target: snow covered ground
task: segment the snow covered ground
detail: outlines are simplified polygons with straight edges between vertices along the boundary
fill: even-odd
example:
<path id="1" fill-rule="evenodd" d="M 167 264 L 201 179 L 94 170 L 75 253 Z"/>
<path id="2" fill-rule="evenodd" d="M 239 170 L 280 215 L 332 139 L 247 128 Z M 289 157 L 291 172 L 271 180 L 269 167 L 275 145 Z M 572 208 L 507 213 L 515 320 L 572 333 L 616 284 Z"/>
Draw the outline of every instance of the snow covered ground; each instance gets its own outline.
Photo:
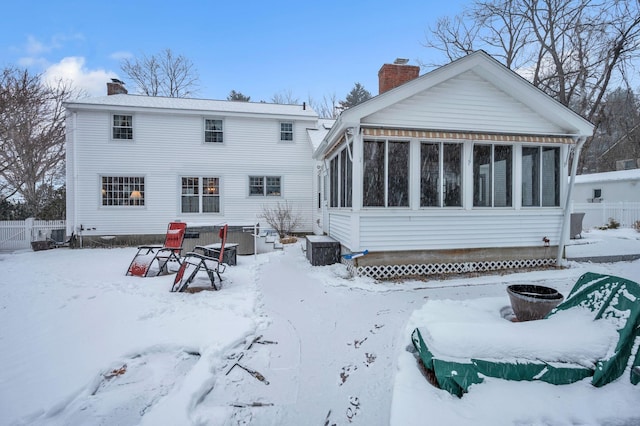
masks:
<path id="1" fill-rule="evenodd" d="M 379 283 L 367 278 L 350 278 L 342 265 L 313 267 L 306 261 L 299 242 L 274 253 L 238 257 L 238 265 L 227 268 L 222 291 L 191 294 L 169 293 L 173 276 L 142 278 L 124 276 L 135 248 L 29 251 L 0 255 L 0 425 L 6 425 L 372 425 L 634 425 L 640 424 L 640 386 L 631 386 L 627 374 L 603 388 L 594 388 L 587 380 L 564 386 L 488 379 L 460 399 L 429 385 L 418 370 L 414 355 L 406 350 L 421 307 L 432 299 L 473 300 L 486 297 L 502 297 L 507 306 L 506 285 L 523 282 L 551 286 L 566 294 L 579 276 L 586 271 L 608 273 L 640 281 L 640 261 L 609 263 L 569 262 L 567 269 L 453 278 L 442 280 Z M 584 239 L 567 248 L 594 255 L 640 253 L 640 234 L 630 230 L 585 232 Z"/>

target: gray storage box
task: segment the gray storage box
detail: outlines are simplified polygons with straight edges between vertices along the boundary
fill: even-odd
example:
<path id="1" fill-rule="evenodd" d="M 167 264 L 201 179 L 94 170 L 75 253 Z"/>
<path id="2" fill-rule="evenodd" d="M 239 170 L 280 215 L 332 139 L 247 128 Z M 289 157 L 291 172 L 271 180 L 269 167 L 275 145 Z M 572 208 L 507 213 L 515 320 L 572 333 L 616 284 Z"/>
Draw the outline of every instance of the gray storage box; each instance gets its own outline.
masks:
<path id="1" fill-rule="evenodd" d="M 307 235 L 306 238 L 306 254 L 308 259 L 313 266 L 320 266 L 329 265 L 340 262 L 341 246 L 339 242 L 328 236 Z"/>

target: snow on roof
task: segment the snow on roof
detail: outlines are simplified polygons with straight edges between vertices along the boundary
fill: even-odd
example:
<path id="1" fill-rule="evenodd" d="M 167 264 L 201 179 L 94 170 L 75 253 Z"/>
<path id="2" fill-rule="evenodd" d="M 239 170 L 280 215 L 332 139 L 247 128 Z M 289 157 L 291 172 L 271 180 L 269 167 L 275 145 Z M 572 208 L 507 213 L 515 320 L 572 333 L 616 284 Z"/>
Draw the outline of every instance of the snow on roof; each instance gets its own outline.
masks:
<path id="1" fill-rule="evenodd" d="M 87 98 L 71 101 L 66 103 L 67 108 L 82 108 L 90 106 L 107 107 L 124 107 L 203 111 L 235 113 L 290 115 L 313 118 L 317 118 L 317 113 L 307 105 L 289 105 L 258 102 L 248 102 L 217 100 L 147 96 L 124 94 Z"/>
<path id="2" fill-rule="evenodd" d="M 335 119 L 318 119 L 318 127 L 314 129 L 312 128 L 306 130 L 308 134 L 312 144 L 313 150 L 314 151 L 319 147 L 322 142 L 324 138 L 328 133 L 335 122 Z"/>
<path id="3" fill-rule="evenodd" d="M 575 179 L 575 184 L 586 183 L 590 183 L 610 181 L 635 180 L 640 180 L 640 169 L 633 169 L 629 170 L 624 170 L 591 174 L 577 175 Z"/>

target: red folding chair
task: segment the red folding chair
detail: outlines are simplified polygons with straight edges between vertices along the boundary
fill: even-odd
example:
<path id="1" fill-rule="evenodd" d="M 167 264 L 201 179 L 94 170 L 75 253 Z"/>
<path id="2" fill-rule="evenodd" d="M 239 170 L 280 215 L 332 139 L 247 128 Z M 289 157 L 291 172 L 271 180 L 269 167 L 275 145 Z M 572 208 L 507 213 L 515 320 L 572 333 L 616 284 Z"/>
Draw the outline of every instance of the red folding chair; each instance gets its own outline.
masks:
<path id="1" fill-rule="evenodd" d="M 174 292 L 181 292 L 186 291 L 193 282 L 198 272 L 204 271 L 208 277 L 213 289 L 218 291 L 222 286 L 222 279 L 221 275 L 226 269 L 227 264 L 224 261 L 224 250 L 227 238 L 228 225 L 226 224 L 219 230 L 220 248 L 213 248 L 201 246 L 194 247 L 194 251 L 186 254 L 175 278 L 171 291 Z M 219 286 L 216 285 L 216 275 L 219 282 Z"/>
<path id="2" fill-rule="evenodd" d="M 171 222 L 168 227 L 164 244 L 162 245 L 144 245 L 138 247 L 138 251 L 130 264 L 126 275 L 132 275 L 144 277 L 148 276 L 155 261 L 158 268 L 156 275 L 167 274 L 170 272 L 168 267 L 170 263 L 176 263 L 181 266 L 180 256 L 181 256 L 183 242 L 187 225 L 183 222 Z"/>

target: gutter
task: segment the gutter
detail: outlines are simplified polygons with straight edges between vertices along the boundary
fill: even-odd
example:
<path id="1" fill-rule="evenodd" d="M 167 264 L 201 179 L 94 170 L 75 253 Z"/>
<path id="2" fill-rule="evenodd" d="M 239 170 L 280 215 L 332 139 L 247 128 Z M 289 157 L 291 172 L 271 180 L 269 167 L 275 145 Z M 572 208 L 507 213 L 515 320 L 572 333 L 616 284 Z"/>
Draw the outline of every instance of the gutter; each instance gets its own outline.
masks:
<path id="1" fill-rule="evenodd" d="M 571 203 L 571 197 L 577 171 L 577 165 L 583 146 L 586 141 L 586 137 L 579 137 L 573 159 L 569 186 L 568 189 L 565 204 L 563 211 L 563 219 L 559 243 L 558 244 L 558 250 L 556 258 L 556 265 L 557 267 L 561 266 L 565 245 L 565 240 L 567 242 L 570 223 L 570 216 L 569 211 Z"/>

